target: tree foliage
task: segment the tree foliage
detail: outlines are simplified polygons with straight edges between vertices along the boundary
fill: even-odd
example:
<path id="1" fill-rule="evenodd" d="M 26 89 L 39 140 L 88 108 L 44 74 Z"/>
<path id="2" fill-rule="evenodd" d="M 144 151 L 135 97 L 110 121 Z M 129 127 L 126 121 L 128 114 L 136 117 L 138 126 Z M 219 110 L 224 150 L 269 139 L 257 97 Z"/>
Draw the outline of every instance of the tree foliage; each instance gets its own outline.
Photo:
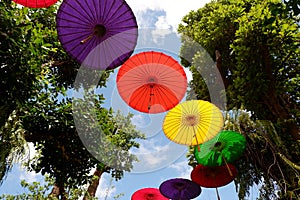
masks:
<path id="1" fill-rule="evenodd" d="M 299 16 L 294 15 L 285 4 L 277 0 L 221 0 L 213 1 L 196 11 L 192 11 L 183 18 L 183 22 L 179 27 L 179 32 L 186 37 L 182 37 L 181 57 L 186 58 L 181 61 L 184 66 L 189 67 L 193 74 L 193 79 L 190 85 L 195 96 L 199 99 L 211 100 L 205 80 L 208 77 L 202 77 L 199 72 L 208 67 L 204 61 L 203 52 L 195 44 L 200 44 L 209 54 L 213 58 L 222 78 L 222 83 L 225 87 L 220 96 L 227 94 L 227 110 L 243 108 L 251 112 L 251 117 L 246 121 L 238 121 L 237 130 L 246 136 L 248 143 L 247 152 L 238 164 L 240 172 L 236 183 L 239 187 L 239 196 L 241 200 L 249 193 L 249 189 L 252 184 L 262 181 L 262 199 L 274 194 L 270 188 L 279 190 L 277 198 L 299 198 L 300 187 L 299 183 L 300 177 L 299 167 L 300 163 L 300 133 L 299 128 L 300 120 L 300 95 L 299 91 L 300 79 L 300 66 L 299 62 L 300 50 Z M 215 85 L 221 82 L 209 80 Z"/>
<path id="2" fill-rule="evenodd" d="M 16 195 L 11 195 L 9 194 L 0 196 L 0 199 L 7 200 L 22 200 L 26 199 L 45 200 L 58 200 L 58 198 L 53 196 L 49 195 L 49 190 L 50 192 L 51 188 L 55 182 L 54 180 L 47 176 L 45 176 L 45 184 L 42 185 L 40 182 L 34 182 L 30 183 L 25 180 L 21 180 L 21 183 L 20 183 L 22 187 L 26 192 Z M 69 200 L 76 200 L 80 199 L 83 195 L 85 191 L 83 187 L 80 187 L 76 188 L 71 188 L 67 191 L 67 195 Z M 88 199 L 90 200 L 97 199 L 92 197 Z"/>
<path id="3" fill-rule="evenodd" d="M 82 143 L 77 131 L 73 117 L 74 111 L 72 107 L 73 100 L 70 96 L 70 92 L 81 89 L 85 84 L 74 86 L 74 82 L 80 65 L 67 55 L 58 40 L 55 24 L 55 18 L 59 3 L 48 8 L 32 9 L 21 7 L 9 0 L 0 1 L 0 42 L 1 46 L 0 55 L 0 145 L 0 171 L 0 181 L 4 178 L 6 173 L 11 167 L 15 158 L 22 154 L 25 142 L 33 142 L 38 153 L 35 158 L 28 163 L 28 169 L 48 175 L 55 181 L 55 186 L 60 189 L 59 196 L 66 192 L 65 188 L 79 187 L 90 182 L 92 176 L 88 175 L 93 168 L 100 168 L 111 174 L 117 180 L 121 179 L 124 171 L 131 171 L 132 163 L 136 158 L 128 153 L 130 148 L 138 147 L 138 143 L 133 140 L 144 136 L 131 124 L 132 115 L 123 116 L 121 113 L 102 107 L 103 99 L 103 94 L 88 94 L 86 99 L 78 99 L 77 103 L 88 100 L 92 102 L 93 110 L 97 117 L 97 126 L 101 126 L 104 135 L 104 139 L 118 147 L 122 147 L 122 154 L 114 155 L 110 158 L 118 159 L 125 167 L 121 170 L 110 165 L 109 160 L 102 162 L 95 158 Z M 112 71 L 105 71 L 95 87 L 99 89 L 105 86 L 106 80 Z M 101 148 L 103 154 L 108 154 L 110 149 Z M 99 148 L 99 144 L 94 143 L 94 148 Z"/>

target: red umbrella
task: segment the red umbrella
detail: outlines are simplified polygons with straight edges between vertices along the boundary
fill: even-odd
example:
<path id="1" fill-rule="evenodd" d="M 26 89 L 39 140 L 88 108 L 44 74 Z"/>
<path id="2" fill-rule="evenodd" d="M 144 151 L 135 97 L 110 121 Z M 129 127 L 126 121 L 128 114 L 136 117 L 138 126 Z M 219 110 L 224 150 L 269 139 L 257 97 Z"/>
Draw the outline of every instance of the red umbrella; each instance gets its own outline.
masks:
<path id="1" fill-rule="evenodd" d="M 183 98 L 187 89 L 187 78 L 182 66 L 175 60 L 172 57 L 160 52 L 149 51 L 151 52 L 143 52 L 135 55 L 128 59 L 120 68 L 117 77 L 117 87 L 120 95 L 127 104 L 136 110 L 147 113 L 158 113 L 166 111 L 177 105 Z"/>
<path id="2" fill-rule="evenodd" d="M 230 164 L 227 164 L 227 166 L 223 165 L 224 166 L 204 166 L 200 164 L 199 164 L 192 170 L 191 174 L 191 178 L 194 182 L 203 187 L 210 188 L 215 188 L 223 186 L 228 184 L 232 181 L 233 181 L 237 174 L 237 171 L 234 165 Z M 218 192 L 218 190 L 216 189 L 218 197 L 219 200 L 220 198 Z M 229 168 L 230 170 L 226 169 Z"/>
<path id="3" fill-rule="evenodd" d="M 131 197 L 131 200 L 169 200 L 169 199 L 165 197 L 160 193 L 159 189 L 155 188 L 145 188 L 135 191 Z"/>
<path id="4" fill-rule="evenodd" d="M 14 2 L 24 6 L 26 7 L 35 8 L 43 8 L 48 7 L 56 3 L 59 0 L 13 0 Z"/>

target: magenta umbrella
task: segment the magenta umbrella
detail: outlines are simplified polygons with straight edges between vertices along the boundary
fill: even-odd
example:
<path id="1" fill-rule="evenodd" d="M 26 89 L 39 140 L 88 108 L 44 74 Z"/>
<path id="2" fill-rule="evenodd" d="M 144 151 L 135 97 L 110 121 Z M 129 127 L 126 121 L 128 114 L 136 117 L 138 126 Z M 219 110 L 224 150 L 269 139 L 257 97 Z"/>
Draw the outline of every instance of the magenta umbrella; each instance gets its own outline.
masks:
<path id="1" fill-rule="evenodd" d="M 93 69 L 99 69 L 104 70 L 113 69 L 119 66 L 131 56 L 136 45 L 138 36 L 136 19 L 131 9 L 124 0 L 64 0 L 59 9 L 56 17 L 58 36 L 61 43 L 66 52 L 81 64 L 89 67 Z"/>
<path id="2" fill-rule="evenodd" d="M 163 182 L 159 187 L 160 192 L 166 197 L 173 200 L 189 200 L 195 198 L 200 195 L 201 191 L 201 187 L 196 183 L 188 179 L 180 178 L 176 178 L 174 179 L 170 179 Z"/>
<path id="3" fill-rule="evenodd" d="M 155 188 L 142 188 L 133 193 L 132 197 L 131 195 L 131 200 L 169 200 L 169 199 L 165 197 L 160 193 L 159 189 Z"/>
<path id="4" fill-rule="evenodd" d="M 26 7 L 35 8 L 45 8 L 50 6 L 56 3 L 59 0 L 12 0 L 18 4 L 22 5 Z"/>

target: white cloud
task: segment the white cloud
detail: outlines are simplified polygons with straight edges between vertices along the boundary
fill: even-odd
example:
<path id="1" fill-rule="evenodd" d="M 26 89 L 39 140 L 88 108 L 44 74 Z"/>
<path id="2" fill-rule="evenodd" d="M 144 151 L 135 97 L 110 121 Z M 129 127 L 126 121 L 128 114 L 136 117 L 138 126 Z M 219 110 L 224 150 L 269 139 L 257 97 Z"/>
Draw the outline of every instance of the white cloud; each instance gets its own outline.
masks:
<path id="1" fill-rule="evenodd" d="M 132 122 L 135 126 L 136 124 L 137 129 L 141 131 L 144 135 L 145 133 L 146 138 L 150 138 L 160 134 L 160 133 L 162 129 L 162 122 L 164 118 L 164 114 L 154 114 L 156 115 L 148 114 L 138 114 L 140 113 L 133 115 Z"/>
<path id="2" fill-rule="evenodd" d="M 146 9 L 155 10 L 163 10 L 166 12 L 165 19 L 166 24 L 173 27 L 173 30 L 177 30 L 178 25 L 181 21 L 183 16 L 187 14 L 192 10 L 196 10 L 202 7 L 207 3 L 211 1 L 212 0 L 205 0 L 201 1 L 189 0 L 181 1 L 183 0 L 155 0 L 143 1 L 131 0 L 127 0 L 128 5 L 132 8 L 133 11 L 136 15 L 138 23 L 142 23 L 139 21 L 142 20 L 138 14 L 138 13 L 148 10 Z"/>
<path id="3" fill-rule="evenodd" d="M 29 159 L 30 159 L 34 158 L 37 154 L 37 151 L 36 151 L 33 143 L 31 142 L 28 143 L 29 151 Z"/>
<path id="4" fill-rule="evenodd" d="M 155 24 L 156 28 L 159 29 L 170 29 L 171 27 L 171 26 L 168 22 L 166 16 L 160 16 L 159 15 L 158 20 Z"/>
<path id="5" fill-rule="evenodd" d="M 146 121 L 144 117 L 142 116 L 144 115 L 138 114 L 137 114 L 133 116 L 131 120 L 132 120 L 132 123 L 136 126 L 138 127 L 136 128 L 141 128 L 145 126 L 146 125 Z"/>
<path id="6" fill-rule="evenodd" d="M 187 78 L 187 80 L 188 82 L 192 80 L 193 78 L 192 77 L 192 73 L 188 68 L 184 67 L 184 70 L 186 74 Z"/>
<path id="7" fill-rule="evenodd" d="M 38 181 L 38 178 L 42 177 L 41 176 L 41 174 L 38 174 L 33 171 L 34 172 L 27 171 L 24 167 L 20 167 L 20 172 L 21 172 L 19 176 L 19 180 L 25 180 L 25 181 L 30 183 Z"/>
<path id="8" fill-rule="evenodd" d="M 97 197 L 100 199 L 113 199 L 113 196 L 116 195 L 116 188 L 112 185 L 113 181 L 111 175 L 106 173 L 102 174 L 102 175 L 100 179 L 100 182 L 95 195 Z"/>
<path id="9" fill-rule="evenodd" d="M 155 138 L 149 139 L 145 141 L 140 142 L 140 148 L 136 150 L 132 153 L 138 157 L 139 162 L 135 162 L 134 165 L 132 172 L 137 173 L 149 172 L 158 170 L 166 167 L 171 165 L 177 160 L 184 154 L 185 154 L 187 149 L 185 146 L 176 144 L 177 143 L 170 142 L 166 142 L 162 141 L 162 138 L 157 137 L 159 138 Z"/>
<path id="10" fill-rule="evenodd" d="M 190 175 L 192 170 L 192 167 L 188 165 L 188 161 L 186 160 L 183 161 L 174 163 L 167 168 L 170 168 L 172 171 L 172 169 L 176 171 L 175 173 L 178 174 L 179 177 L 183 178 L 190 179 Z"/>

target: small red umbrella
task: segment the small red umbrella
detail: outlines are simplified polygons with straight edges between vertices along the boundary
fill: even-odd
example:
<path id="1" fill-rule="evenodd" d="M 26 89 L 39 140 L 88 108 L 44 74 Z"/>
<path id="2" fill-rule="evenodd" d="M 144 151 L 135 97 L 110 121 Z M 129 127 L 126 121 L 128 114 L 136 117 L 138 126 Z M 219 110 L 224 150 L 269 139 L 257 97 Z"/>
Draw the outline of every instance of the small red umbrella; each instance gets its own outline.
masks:
<path id="1" fill-rule="evenodd" d="M 160 193 L 159 189 L 155 188 L 145 188 L 135 191 L 131 197 L 131 200 L 169 200 L 169 199 L 165 197 Z"/>
<path id="2" fill-rule="evenodd" d="M 223 165 L 224 166 L 206 166 L 199 164 L 192 170 L 191 175 L 191 180 L 203 187 L 210 188 L 216 188 L 218 199 L 220 199 L 217 188 L 218 187 L 224 186 L 228 184 L 232 181 L 233 181 L 237 174 L 237 171 L 235 166 L 231 164 L 228 163 L 227 166 Z M 227 169 L 230 168 L 230 170 Z"/>
<path id="3" fill-rule="evenodd" d="M 182 66 L 175 60 L 172 57 L 160 52 L 149 51 L 136 54 L 127 60 L 119 69 L 117 77 L 117 87 L 120 95 L 125 102 L 131 107 L 141 112 L 150 113 L 158 113 L 167 111 L 177 105 L 183 98 L 187 89 L 187 78 Z"/>
<path id="4" fill-rule="evenodd" d="M 35 8 L 45 8 L 50 6 L 56 3 L 59 0 L 12 0 L 16 3 L 22 5 L 26 7 Z"/>

